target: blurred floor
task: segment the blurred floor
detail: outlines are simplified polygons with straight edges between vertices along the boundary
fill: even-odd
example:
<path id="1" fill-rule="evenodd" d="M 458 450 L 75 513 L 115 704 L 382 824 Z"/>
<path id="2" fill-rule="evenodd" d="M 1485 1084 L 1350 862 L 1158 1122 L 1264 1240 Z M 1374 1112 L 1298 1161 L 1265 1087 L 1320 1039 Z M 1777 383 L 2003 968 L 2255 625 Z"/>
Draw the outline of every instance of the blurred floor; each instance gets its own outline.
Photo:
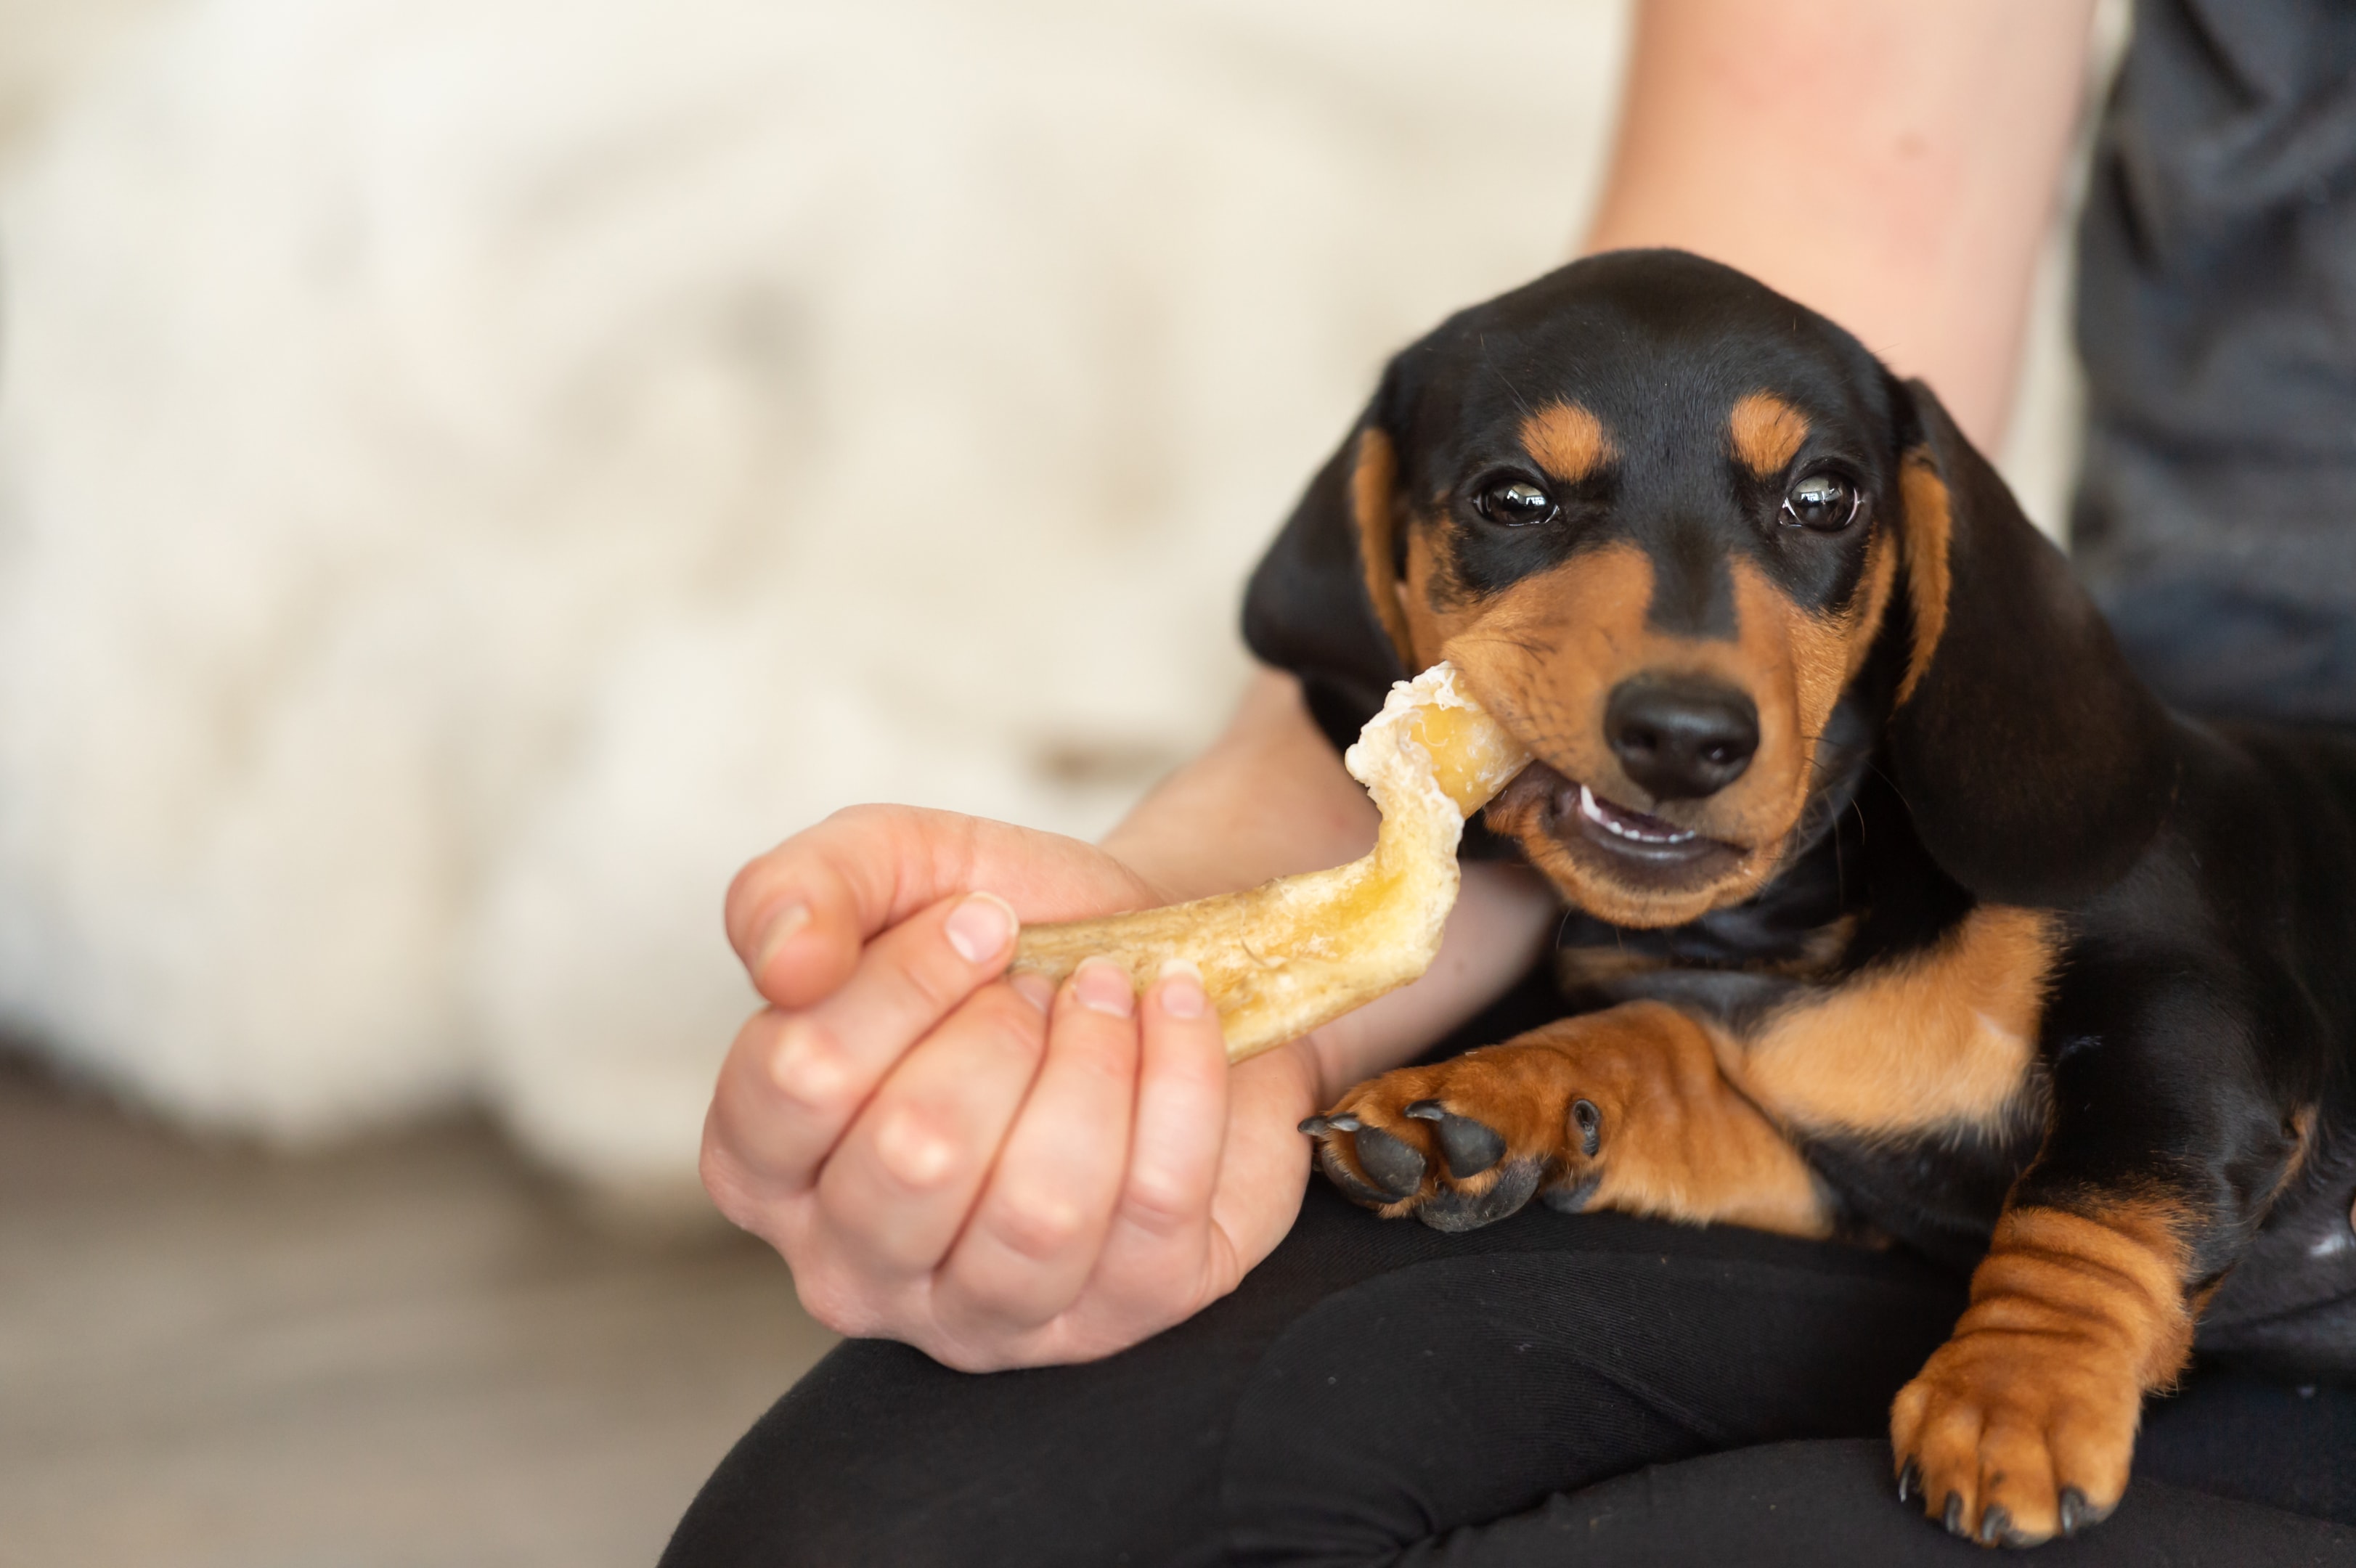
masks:
<path id="1" fill-rule="evenodd" d="M 480 1125 L 458 1123 L 300 1159 L 191 1144 L 0 1057 L 0 1568 L 337 1568 L 650 1565 L 681 1509 L 734 1438 L 832 1341 L 798 1309 L 776 1255 L 734 1234 L 627 1238 L 585 1217 Z"/>

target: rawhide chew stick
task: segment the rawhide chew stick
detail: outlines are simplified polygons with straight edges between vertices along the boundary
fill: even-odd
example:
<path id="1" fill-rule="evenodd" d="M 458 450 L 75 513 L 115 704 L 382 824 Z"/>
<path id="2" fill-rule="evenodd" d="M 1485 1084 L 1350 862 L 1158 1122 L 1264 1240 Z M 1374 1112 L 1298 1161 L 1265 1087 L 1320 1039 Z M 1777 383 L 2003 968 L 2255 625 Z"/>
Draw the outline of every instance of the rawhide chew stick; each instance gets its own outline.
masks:
<path id="1" fill-rule="evenodd" d="M 1461 884 L 1456 852 L 1464 819 L 1491 800 L 1529 760 L 1528 754 L 1464 692 L 1451 664 L 1441 663 L 1394 688 L 1343 760 L 1382 813 L 1375 848 L 1348 866 L 1276 880 L 1248 891 L 1131 913 L 1023 929 L 1012 966 L 1060 981 L 1091 955 L 1123 964 L 1141 990 L 1174 957 L 1193 961 L 1221 1019 L 1229 1060 L 1237 1062 L 1277 1046 L 1421 976 L 1431 963 Z"/>

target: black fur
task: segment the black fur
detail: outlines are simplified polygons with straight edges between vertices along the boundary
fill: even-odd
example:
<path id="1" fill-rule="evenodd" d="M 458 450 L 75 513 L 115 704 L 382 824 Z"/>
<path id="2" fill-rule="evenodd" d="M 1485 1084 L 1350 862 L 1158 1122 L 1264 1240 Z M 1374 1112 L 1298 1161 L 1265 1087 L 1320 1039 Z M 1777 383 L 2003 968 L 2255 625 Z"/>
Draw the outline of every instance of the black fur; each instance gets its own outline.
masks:
<path id="1" fill-rule="evenodd" d="M 1563 923 L 1568 975 L 1582 952 L 1612 953 L 1611 979 L 1577 982 L 1566 1011 L 1656 996 L 1740 1022 L 1807 986 L 1826 987 L 1933 943 L 1981 901 L 2059 911 L 2066 933 L 2035 1066 L 2007 1118 L 1933 1136 L 1820 1142 L 1804 1152 L 1858 1219 L 1933 1253 L 1967 1263 L 2007 1200 L 2072 1206 L 2113 1196 L 2165 1197 L 2186 1217 L 2196 1289 L 2222 1281 L 2203 1321 L 2201 1344 L 2316 1372 L 2356 1373 L 2356 739 L 2280 728 L 2204 726 L 2169 714 L 2136 680 L 2070 571 L 1922 384 L 1898 382 L 1841 329 L 1729 270 L 1669 251 L 1590 259 L 1453 318 L 1395 360 L 1359 426 L 1390 437 L 1408 510 L 1467 507 L 1462 477 L 1512 460 L 1515 422 L 1542 398 L 1572 398 L 1604 416 L 1622 459 L 1565 497 L 1563 527 L 1513 534 L 1462 526 L 1450 539 L 1458 581 L 1486 593 L 1604 541 L 1636 542 L 1655 562 L 1657 604 L 1697 635 L 1723 635 L 1727 561 L 1745 555 L 1802 606 L 1837 607 L 1856 589 L 1862 549 L 1783 538 L 1759 521 L 1779 496 L 1726 481 L 1708 423 L 1742 388 L 1772 386 L 1810 414 L 1809 460 L 1834 458 L 1865 487 L 1885 528 L 1908 528 L 1898 475 L 1911 453 L 1934 465 L 1948 496 L 1945 628 L 1912 698 L 1895 702 L 1916 629 L 1902 579 L 1870 659 L 1835 710 L 1795 851 L 1757 896 L 1670 930 L 1621 930 L 1572 910 Z M 1345 744 L 1407 669 L 1367 599 L 1348 497 L 1350 442 L 1312 485 L 1251 582 L 1244 624 L 1257 655 L 1302 676 L 1316 720 Z M 1476 837 L 1469 852 L 1514 853 L 1511 843 Z"/>

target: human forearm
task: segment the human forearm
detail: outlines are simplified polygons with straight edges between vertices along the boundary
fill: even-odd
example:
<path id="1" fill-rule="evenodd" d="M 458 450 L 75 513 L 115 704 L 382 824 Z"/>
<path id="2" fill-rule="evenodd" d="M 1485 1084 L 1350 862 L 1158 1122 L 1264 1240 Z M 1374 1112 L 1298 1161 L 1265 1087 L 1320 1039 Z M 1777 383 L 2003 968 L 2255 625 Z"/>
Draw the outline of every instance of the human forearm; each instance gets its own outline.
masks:
<path id="1" fill-rule="evenodd" d="M 1368 852 L 1380 819 L 1362 787 L 1345 773 L 1336 752 L 1311 720 L 1293 677 L 1265 668 L 1255 675 L 1227 730 L 1205 752 L 1159 784 L 1103 841 L 1103 848 L 1176 901 L 1248 888 L 1275 877 L 1345 863 Z"/>
<path id="2" fill-rule="evenodd" d="M 1674 245 L 1735 265 L 1846 325 L 1902 372 L 1929 379 L 1972 440 L 1992 449 L 2005 427 L 2039 249 L 2048 228 L 2084 82 L 2092 0 L 1648 0 L 1640 6 L 1613 165 L 1583 250 Z"/>

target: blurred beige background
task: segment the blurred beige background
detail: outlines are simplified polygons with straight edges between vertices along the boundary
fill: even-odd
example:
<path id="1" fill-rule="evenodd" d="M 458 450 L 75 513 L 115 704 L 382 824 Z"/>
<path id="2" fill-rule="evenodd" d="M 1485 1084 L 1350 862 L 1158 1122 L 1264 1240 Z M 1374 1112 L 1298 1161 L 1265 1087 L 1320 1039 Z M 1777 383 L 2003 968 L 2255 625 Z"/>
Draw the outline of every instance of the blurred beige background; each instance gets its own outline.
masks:
<path id="1" fill-rule="evenodd" d="M 717 933 L 725 877 L 764 845 L 852 799 L 916 799 L 1091 834 L 1218 723 L 1245 667 L 1231 627 L 1240 575 L 1397 347 L 1447 312 L 1567 255 L 1600 176 L 1626 17 L 1619 0 L 1165 0 L 1110 9 L 1078 0 L 0 0 L 0 1564 L 644 1563 L 733 1436 L 827 1344 L 766 1252 L 698 1227 L 694 1143 L 711 1070 L 749 999 Z M 2074 417 L 2056 238 L 2007 468 L 2040 522 L 2062 516 Z"/>

